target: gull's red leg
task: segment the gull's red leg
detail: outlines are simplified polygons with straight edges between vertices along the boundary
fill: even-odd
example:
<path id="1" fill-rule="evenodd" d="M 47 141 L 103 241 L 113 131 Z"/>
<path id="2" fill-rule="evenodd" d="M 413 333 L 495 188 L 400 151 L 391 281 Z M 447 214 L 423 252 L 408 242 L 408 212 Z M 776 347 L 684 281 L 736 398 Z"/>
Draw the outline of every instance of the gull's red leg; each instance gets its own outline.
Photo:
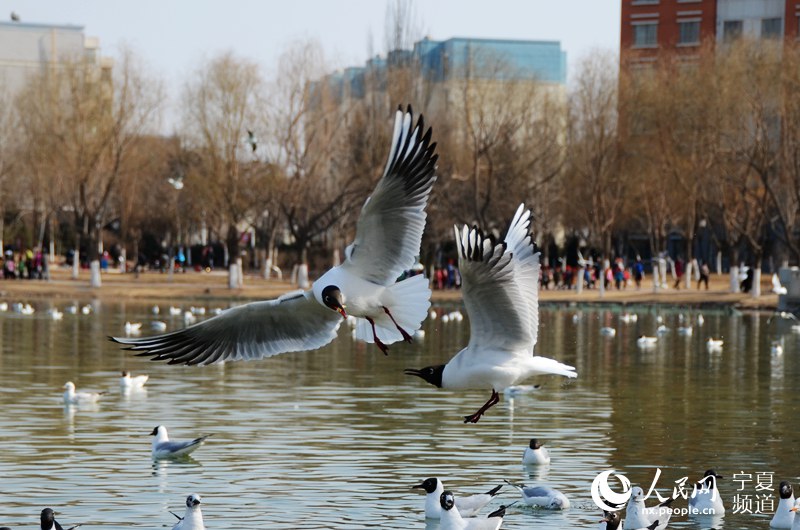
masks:
<path id="1" fill-rule="evenodd" d="M 374 320 L 370 317 L 366 315 L 366 319 L 370 324 L 372 328 L 373 336 L 374 341 L 376 345 L 384 354 L 388 356 L 388 347 L 377 337 Z"/>
<path id="2" fill-rule="evenodd" d="M 499 402 L 499 395 L 493 388 L 492 394 L 488 401 L 477 411 L 473 414 L 469 416 L 465 416 L 464 423 L 477 423 L 478 421 L 487 410 Z"/>
<path id="3" fill-rule="evenodd" d="M 403 328 L 398 325 L 393 316 L 387 307 L 383 306 L 384 311 L 389 317 L 400 332 L 406 342 L 410 343 L 412 342 L 412 338 L 410 334 L 406 332 Z"/>

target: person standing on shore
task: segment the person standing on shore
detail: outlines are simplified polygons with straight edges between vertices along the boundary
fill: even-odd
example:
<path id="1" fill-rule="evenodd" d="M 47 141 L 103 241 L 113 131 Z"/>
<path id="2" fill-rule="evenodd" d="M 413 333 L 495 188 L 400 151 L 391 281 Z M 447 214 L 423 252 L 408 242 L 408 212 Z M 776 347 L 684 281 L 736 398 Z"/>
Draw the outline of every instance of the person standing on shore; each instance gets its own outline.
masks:
<path id="1" fill-rule="evenodd" d="M 709 275 L 710 273 L 709 268 L 706 262 L 703 262 L 700 268 L 700 276 L 698 280 L 697 287 L 698 291 L 700 288 L 702 283 L 705 283 L 705 289 L 708 290 L 709 288 Z"/>
<path id="2" fill-rule="evenodd" d="M 674 285 L 674 289 L 679 289 L 683 274 L 684 270 L 684 264 L 682 258 L 678 257 L 674 264 L 674 270 L 676 279 Z"/>

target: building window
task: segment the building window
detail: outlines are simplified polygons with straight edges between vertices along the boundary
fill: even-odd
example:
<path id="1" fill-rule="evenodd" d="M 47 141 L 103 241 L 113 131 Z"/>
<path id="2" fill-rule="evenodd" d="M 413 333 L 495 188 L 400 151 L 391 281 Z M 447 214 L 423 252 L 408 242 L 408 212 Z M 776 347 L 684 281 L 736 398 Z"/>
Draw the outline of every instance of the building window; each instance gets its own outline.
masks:
<path id="1" fill-rule="evenodd" d="M 724 21 L 723 28 L 723 42 L 730 42 L 737 39 L 742 36 L 743 22 L 740 20 L 728 20 Z"/>
<path id="2" fill-rule="evenodd" d="M 679 22 L 679 36 L 678 45 L 695 45 L 700 43 L 700 21 L 685 21 L 683 22 Z"/>
<path id="3" fill-rule="evenodd" d="M 640 5 L 647 5 L 658 4 L 660 0 L 633 0 L 631 4 L 635 6 Z"/>
<path id="4" fill-rule="evenodd" d="M 782 33 L 782 20 L 779 16 L 775 18 L 770 18 L 762 19 L 761 24 L 761 38 L 767 39 L 772 38 L 780 38 Z"/>
<path id="5" fill-rule="evenodd" d="M 658 23 L 641 23 L 634 25 L 634 38 L 633 47 L 636 48 L 657 47 L 657 33 Z"/>

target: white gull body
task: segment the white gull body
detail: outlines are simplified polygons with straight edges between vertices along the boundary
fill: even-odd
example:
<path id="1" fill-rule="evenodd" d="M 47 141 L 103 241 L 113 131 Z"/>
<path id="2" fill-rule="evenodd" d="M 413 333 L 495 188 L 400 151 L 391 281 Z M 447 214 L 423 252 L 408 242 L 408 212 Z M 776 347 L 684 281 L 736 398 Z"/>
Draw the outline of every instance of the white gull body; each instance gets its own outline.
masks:
<path id="1" fill-rule="evenodd" d="M 439 519 L 442 512 L 440 501 L 440 497 L 444 491 L 444 487 L 442 481 L 435 477 L 427 479 L 420 484 L 412 487 L 419 489 L 423 489 L 426 491 L 425 510 L 425 515 L 427 519 Z M 503 485 L 499 485 L 485 493 L 466 496 L 460 496 L 456 498 L 456 506 L 461 514 L 465 516 L 473 516 L 482 508 L 490 502 Z"/>
<path id="2" fill-rule="evenodd" d="M 76 388 L 73 382 L 67 382 L 64 386 L 63 400 L 66 405 L 76 404 L 88 404 L 97 402 L 105 392 L 76 392 Z"/>
<path id="3" fill-rule="evenodd" d="M 186 509 L 184 515 L 172 528 L 172 530 L 205 530 L 205 528 L 202 513 L 200 506 L 201 502 L 201 497 L 197 494 L 190 494 L 186 500 Z"/>
<path id="4" fill-rule="evenodd" d="M 793 524 L 797 518 L 795 511 L 793 509 L 795 505 L 795 499 L 792 486 L 789 482 L 781 481 L 779 488 L 779 501 L 769 527 L 773 528 L 789 530 L 793 528 Z"/>
<path id="5" fill-rule="evenodd" d="M 210 435 L 202 436 L 191 440 L 181 441 L 176 441 L 170 440 L 166 427 L 159 425 L 151 433 L 154 437 L 152 444 L 152 455 L 153 459 L 160 459 L 179 458 L 188 455 L 201 446 Z"/>
<path id="6" fill-rule="evenodd" d="M 672 510 L 668 506 L 672 501 L 671 499 L 661 504 L 651 507 L 646 507 L 644 499 L 645 495 L 641 487 L 636 486 L 631 489 L 631 494 L 626 509 L 626 517 L 624 523 L 625 527 L 634 529 L 645 528 L 650 528 L 655 522 L 659 523 L 654 527 L 660 530 L 666 528 L 669 520 L 672 514 Z"/>

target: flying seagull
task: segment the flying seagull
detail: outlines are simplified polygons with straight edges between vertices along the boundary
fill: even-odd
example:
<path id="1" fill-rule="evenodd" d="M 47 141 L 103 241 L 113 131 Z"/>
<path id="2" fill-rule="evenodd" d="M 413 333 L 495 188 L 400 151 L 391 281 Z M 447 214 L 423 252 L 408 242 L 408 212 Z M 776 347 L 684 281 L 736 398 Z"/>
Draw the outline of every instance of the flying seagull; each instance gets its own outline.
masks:
<path id="1" fill-rule="evenodd" d="M 576 378 L 575 368 L 549 358 L 532 355 L 538 332 L 538 298 L 539 256 L 530 232 L 530 211 L 521 204 L 512 221 L 504 242 L 495 245 L 478 229 L 465 227 L 460 231 L 456 227 L 456 238 L 462 282 L 463 299 L 469 316 L 470 326 L 469 344 L 445 364 L 421 369 L 406 369 L 405 374 L 417 376 L 442 389 L 461 389 L 490 388 L 492 393 L 488 401 L 475 413 L 465 417 L 465 422 L 476 423 L 485 412 L 499 401 L 498 392 L 531 376 L 541 374 L 555 374 Z"/>
<path id="2" fill-rule="evenodd" d="M 257 151 L 258 141 L 253 131 L 249 129 L 247 129 L 248 138 L 246 139 L 247 143 L 251 146 L 253 154 Z"/>
<path id="3" fill-rule="evenodd" d="M 428 314 L 431 293 L 426 277 L 418 275 L 396 282 L 401 274 L 412 267 L 418 254 L 426 218 L 425 209 L 434 183 L 437 157 L 430 127 L 425 131 L 423 116 L 414 124 L 410 105 L 405 113 L 400 108 L 396 114 L 393 137 L 385 170 L 375 189 L 362 208 L 357 224 L 355 240 L 345 249 L 345 262 L 328 271 L 314 282 L 310 290 L 288 293 L 274 300 L 255 302 L 233 308 L 200 323 L 168 334 L 138 338 L 110 338 L 141 355 L 175 364 L 209 364 L 221 361 L 259 359 L 287 352 L 318 349 L 336 338 L 338 327 L 348 315 L 357 317 L 356 338 L 368 342 L 373 342 L 386 354 L 388 344 L 403 340 L 409 342 Z"/>
<path id="4" fill-rule="evenodd" d="M 20 21 L 20 17 L 19 16 L 16 12 L 12 11 L 10 15 L 11 21 L 15 22 L 19 22 Z"/>

